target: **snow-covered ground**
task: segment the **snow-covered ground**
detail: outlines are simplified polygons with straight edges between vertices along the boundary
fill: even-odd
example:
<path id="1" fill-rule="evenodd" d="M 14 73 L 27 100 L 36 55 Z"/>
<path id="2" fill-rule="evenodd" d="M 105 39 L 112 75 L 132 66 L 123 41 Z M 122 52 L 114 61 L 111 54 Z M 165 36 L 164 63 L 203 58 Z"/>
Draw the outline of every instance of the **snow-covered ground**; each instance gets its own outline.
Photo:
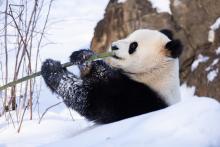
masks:
<path id="1" fill-rule="evenodd" d="M 195 87 L 189 88 L 185 84 L 181 86 L 182 102 L 165 109 L 117 122 L 105 125 L 96 125 L 91 122 L 88 122 L 73 111 L 69 110 L 62 104 L 52 108 L 47 113 L 39 125 L 39 117 L 46 108 L 60 101 L 43 85 L 39 101 L 40 111 L 34 106 L 33 120 L 29 120 L 29 114 L 28 110 L 26 111 L 20 134 L 17 133 L 18 125 L 15 112 L 11 112 L 15 127 L 5 119 L 11 119 L 9 114 L 0 118 L 0 147 L 24 147 L 49 146 L 54 147 L 65 146 L 88 147 L 115 147 L 119 146 L 134 147 L 144 147 L 148 146 L 153 147 L 220 147 L 220 104 L 209 98 L 194 97 Z M 51 58 L 59 60 L 63 62 L 67 61 L 71 52 L 80 48 L 88 48 L 93 34 L 95 25 L 102 17 L 108 0 L 78 0 L 71 1 L 69 0 L 55 0 L 53 8 L 51 12 L 51 18 L 48 36 L 49 40 L 56 43 L 48 45 L 42 48 L 41 53 L 42 61 L 47 58 Z M 76 73 L 76 68 L 72 68 Z M 199 65 L 196 63 L 195 68 Z"/>
<path id="2" fill-rule="evenodd" d="M 96 125 L 81 118 L 73 120 L 70 116 L 68 108 L 60 112 L 53 112 L 53 109 L 48 112 L 40 124 L 37 124 L 39 120 L 36 113 L 34 115 L 34 120 L 31 121 L 27 119 L 27 114 L 23 123 L 21 132 L 18 134 L 12 124 L 7 124 L 4 117 L 0 118 L 0 147 L 31 147 L 42 146 L 49 147 L 47 146 L 56 147 L 65 146 L 88 147 L 119 147 L 123 146 L 130 147 L 144 147 L 148 146 L 153 147 L 220 147 L 220 104 L 216 101 L 210 98 L 194 96 L 195 87 L 190 88 L 185 85 L 182 85 L 181 90 L 183 101 L 179 103 L 162 110 L 142 115 L 106 125 Z"/>
<path id="3" fill-rule="evenodd" d="M 120 147 L 124 146 L 129 147 L 145 147 L 147 146 L 154 147 L 220 147 L 220 128 L 219 124 L 220 118 L 220 105 L 216 101 L 206 98 L 195 98 L 195 99 L 175 105 L 163 110 L 139 116 L 118 122 L 107 125 L 97 126 L 77 135 L 73 137 L 60 141 L 50 144 L 43 145 L 46 147 L 47 146 L 59 147 L 63 145 L 68 146 L 93 147 Z"/>

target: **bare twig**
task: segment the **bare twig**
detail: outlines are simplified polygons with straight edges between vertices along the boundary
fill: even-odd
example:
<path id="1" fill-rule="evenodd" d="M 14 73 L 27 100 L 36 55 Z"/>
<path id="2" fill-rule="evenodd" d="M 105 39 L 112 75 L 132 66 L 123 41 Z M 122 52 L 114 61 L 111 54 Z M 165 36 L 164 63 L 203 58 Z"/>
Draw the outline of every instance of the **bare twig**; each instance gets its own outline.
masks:
<path id="1" fill-rule="evenodd" d="M 5 16 L 5 27 L 4 25 L 5 29 L 4 39 L 5 49 L 5 82 L 7 85 L 8 79 L 8 54 L 7 39 L 7 33 L 8 27 L 7 29 L 8 16 L 7 18 L 8 14 L 7 16 L 8 6 L 8 0 L 6 0 Z M 5 90 L 5 94 L 4 105 L 5 107 L 7 100 L 7 87 Z"/>
<path id="2" fill-rule="evenodd" d="M 9 109 L 8 113 L 11 120 L 14 128 L 15 128 L 15 124 L 12 116 L 10 111 Z"/>
<path id="3" fill-rule="evenodd" d="M 24 115 L 28 106 L 27 105 L 24 109 L 21 120 L 19 124 L 19 126 L 17 132 L 19 133 L 21 129 L 22 123 L 23 123 Z"/>
<path id="4" fill-rule="evenodd" d="M 36 61 L 35 64 L 35 72 L 38 72 L 36 71 L 37 69 L 38 64 L 38 60 L 40 49 L 40 47 L 43 37 L 46 27 L 49 17 L 50 12 L 52 5 L 53 0 L 51 0 L 49 4 L 49 6 L 46 17 L 44 25 L 42 31 L 39 41 L 37 47 Z M 34 81 L 33 85 L 35 85 L 35 79 L 34 77 Z"/>
<path id="5" fill-rule="evenodd" d="M 47 112 L 48 110 L 62 103 L 63 102 L 59 102 L 47 108 L 41 116 L 39 122 L 38 123 L 40 124 L 44 116 Z"/>

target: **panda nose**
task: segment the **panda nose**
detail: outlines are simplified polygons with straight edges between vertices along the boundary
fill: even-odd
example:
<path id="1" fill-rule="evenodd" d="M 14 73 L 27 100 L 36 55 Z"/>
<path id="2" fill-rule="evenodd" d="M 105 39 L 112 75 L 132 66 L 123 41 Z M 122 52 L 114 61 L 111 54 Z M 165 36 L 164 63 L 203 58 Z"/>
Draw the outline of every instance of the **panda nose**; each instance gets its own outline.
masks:
<path id="1" fill-rule="evenodd" d="M 114 50 L 118 50 L 119 48 L 115 45 L 114 45 L 110 47 L 112 48 L 110 49 Z"/>

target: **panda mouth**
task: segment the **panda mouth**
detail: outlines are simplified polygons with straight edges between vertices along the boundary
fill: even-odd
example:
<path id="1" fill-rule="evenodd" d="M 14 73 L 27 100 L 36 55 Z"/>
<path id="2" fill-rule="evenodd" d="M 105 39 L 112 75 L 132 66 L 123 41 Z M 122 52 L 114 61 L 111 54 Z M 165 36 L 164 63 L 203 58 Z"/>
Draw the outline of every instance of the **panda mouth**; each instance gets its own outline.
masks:
<path id="1" fill-rule="evenodd" d="M 122 60 L 122 58 L 117 56 L 118 55 L 113 55 L 112 57 L 119 60 Z"/>

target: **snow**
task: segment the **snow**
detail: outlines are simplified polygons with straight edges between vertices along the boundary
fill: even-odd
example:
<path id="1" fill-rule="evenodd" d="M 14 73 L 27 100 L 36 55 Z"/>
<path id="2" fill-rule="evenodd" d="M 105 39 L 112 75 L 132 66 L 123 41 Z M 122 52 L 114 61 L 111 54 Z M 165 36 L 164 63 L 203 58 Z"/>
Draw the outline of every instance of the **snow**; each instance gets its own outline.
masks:
<path id="1" fill-rule="evenodd" d="M 0 147 L 25 147 L 52 146 L 57 147 L 61 146 L 100 147 L 124 146 L 129 147 L 147 147 L 145 146 L 158 147 L 162 146 L 167 147 L 184 147 L 188 146 L 199 147 L 220 147 L 220 107 L 219 103 L 212 99 L 203 97 L 198 97 L 194 95 L 195 87 L 187 87 L 186 83 L 181 86 L 181 92 L 182 102 L 162 110 L 138 116 L 117 122 L 105 125 L 97 125 L 87 121 L 74 111 L 67 109 L 63 103 L 49 110 L 45 115 L 39 125 L 39 115 L 42 115 L 45 109 L 62 100 L 51 94 L 42 81 L 42 89 L 39 101 L 39 109 L 34 105 L 33 120 L 29 120 L 29 110 L 24 114 L 24 121 L 21 128 L 21 133 L 16 133 L 19 125 L 15 112 L 11 112 L 15 124 L 14 128 L 8 113 L 0 118 Z M 50 44 L 42 48 L 41 53 L 42 60 L 49 58 L 60 60 L 64 63 L 72 51 L 81 48 L 88 48 L 93 34 L 95 25 L 103 16 L 105 7 L 109 0 L 94 0 L 92 3 L 88 0 L 83 1 L 79 0 L 70 1 L 66 0 L 56 0 L 54 8 L 52 10 L 52 18 L 50 23 L 48 40 L 51 40 L 57 44 Z M 155 0 L 151 0 L 153 6 L 160 12 L 167 12 L 171 14 L 168 0 Z M 200 63 L 208 60 L 208 57 L 200 55 L 192 67 L 196 68 Z M 70 71 L 79 72 L 76 67 L 70 67 Z M 43 80 L 39 78 L 36 80 Z"/>
<path id="2" fill-rule="evenodd" d="M 210 28 L 208 35 L 208 41 L 210 42 L 214 42 L 215 36 L 215 32 L 220 26 L 220 17 L 218 18 L 217 18 L 215 22 L 213 22 L 215 23 L 211 25 Z"/>
<path id="3" fill-rule="evenodd" d="M 190 87 L 186 85 L 188 84 L 184 83 L 183 83 L 180 88 L 181 94 L 181 101 L 185 101 L 190 100 L 193 96 L 194 98 L 195 90 L 196 90 L 195 86 L 192 86 Z"/>
<path id="4" fill-rule="evenodd" d="M 166 12 L 170 14 L 172 14 L 170 7 L 170 0 L 149 0 L 151 3 L 153 8 L 157 8 L 156 9 L 158 13 Z"/>
<path id="5" fill-rule="evenodd" d="M 27 115 L 21 129 L 21 132 L 18 134 L 12 124 L 8 125 L 7 124 L 4 120 L 4 117 L 0 118 L 0 147 L 2 143 L 2 145 L 23 147 L 26 146 L 28 147 L 37 146 L 60 140 L 73 136 L 75 132 L 80 131 L 84 128 L 87 127 L 92 124 L 82 119 L 79 119 L 76 121 L 71 120 L 70 116 L 68 115 L 64 112 L 62 113 L 48 112 L 46 116 L 40 124 L 38 123 L 39 119 L 35 116 L 37 116 L 36 112 L 34 115 L 35 117 L 33 121 L 28 120 Z M 70 130 L 74 130 L 75 131 L 73 132 L 68 130 Z M 16 124 L 16 129 L 18 126 L 18 124 Z"/>
<path id="6" fill-rule="evenodd" d="M 219 46 L 216 50 L 216 54 L 219 55 L 220 53 L 220 48 Z"/>
<path id="7" fill-rule="evenodd" d="M 214 68 L 214 67 L 219 61 L 218 57 L 217 59 L 214 59 L 210 66 L 205 69 L 207 71 L 209 71 Z"/>
<path id="8" fill-rule="evenodd" d="M 127 1 L 128 0 L 118 0 L 118 3 L 123 3 Z"/>
<path id="9" fill-rule="evenodd" d="M 28 115 L 25 115 L 25 119 L 22 126 L 20 134 L 16 132 L 18 125 L 16 122 L 16 130 L 12 124 L 8 124 L 4 117 L 0 117 L 0 146 L 5 146 L 9 147 L 13 146 L 22 147 L 35 147 L 39 146 L 46 147 L 51 146 L 55 147 L 66 146 L 95 147 L 110 147 L 112 146 L 117 147 L 121 146 L 132 147 L 144 147 L 149 146 L 154 147 L 158 147 L 162 146 L 167 147 L 176 147 L 174 146 L 183 147 L 189 146 L 198 147 L 220 147 L 220 127 L 219 123 L 220 119 L 220 104 L 215 100 L 205 97 L 198 97 L 194 95 L 195 87 L 188 87 L 185 83 L 181 87 L 181 96 L 184 98 L 182 102 L 171 106 L 165 109 L 127 119 L 117 122 L 105 125 L 96 125 L 81 118 L 76 119 L 74 114 L 73 114 L 75 121 L 70 117 L 68 108 L 58 112 L 53 109 L 48 111 L 40 124 L 37 123 L 39 119 L 35 111 L 33 121 L 28 120 Z M 15 117 L 13 112 L 10 113 Z"/>
<path id="10" fill-rule="evenodd" d="M 215 58 L 217 59 L 214 59 L 210 66 L 209 66 L 204 70 L 208 72 L 207 76 L 208 82 L 212 82 L 218 75 L 218 70 L 219 72 L 218 68 L 215 67 L 216 63 L 217 65 L 219 61 L 219 58 Z"/>
<path id="11" fill-rule="evenodd" d="M 207 78 L 209 82 L 212 82 L 218 75 L 218 70 L 219 72 L 218 68 L 216 69 L 211 71 L 207 74 Z"/>
<path id="12" fill-rule="evenodd" d="M 208 41 L 210 42 L 214 42 L 215 38 L 215 34 L 214 30 L 209 30 L 208 35 Z"/>
<path id="13" fill-rule="evenodd" d="M 98 126 L 78 135 L 73 138 L 71 138 L 54 143 L 45 145 L 46 146 L 51 146 L 55 147 L 64 146 L 97 147 L 109 146 L 119 147 L 123 146 L 130 147 L 138 146 L 139 147 L 144 147 L 148 146 L 155 147 L 165 146 L 166 147 L 176 147 L 174 146 L 183 147 L 189 146 L 196 147 L 206 147 L 210 146 L 215 147 L 219 147 L 220 143 L 219 136 L 220 138 L 220 127 L 218 122 L 220 119 L 220 108 L 219 103 L 213 100 L 206 98 L 196 98 L 189 101 L 180 103 L 163 110 L 143 115 L 128 119 L 118 122 L 106 125 Z"/>
<path id="14" fill-rule="evenodd" d="M 215 30 L 217 30 L 220 26 L 220 17 L 218 18 L 217 18 L 214 24 L 210 26 L 210 29 Z"/>
<path id="15" fill-rule="evenodd" d="M 219 59 L 215 59 L 215 61 L 214 59 L 211 65 L 213 66 L 216 65 L 219 61 Z"/>
<path id="16" fill-rule="evenodd" d="M 166 12 L 170 14 L 173 14 L 171 13 L 170 4 L 170 0 L 149 0 L 151 3 L 153 8 L 157 8 L 156 9 L 158 13 Z M 118 3 L 123 3 L 127 1 L 128 0 L 118 0 Z"/>
<path id="17" fill-rule="evenodd" d="M 199 54 L 197 59 L 192 63 L 191 67 L 191 71 L 193 71 L 197 68 L 199 64 L 204 62 L 208 61 L 209 57 L 205 56 L 204 56 L 201 54 Z"/>

